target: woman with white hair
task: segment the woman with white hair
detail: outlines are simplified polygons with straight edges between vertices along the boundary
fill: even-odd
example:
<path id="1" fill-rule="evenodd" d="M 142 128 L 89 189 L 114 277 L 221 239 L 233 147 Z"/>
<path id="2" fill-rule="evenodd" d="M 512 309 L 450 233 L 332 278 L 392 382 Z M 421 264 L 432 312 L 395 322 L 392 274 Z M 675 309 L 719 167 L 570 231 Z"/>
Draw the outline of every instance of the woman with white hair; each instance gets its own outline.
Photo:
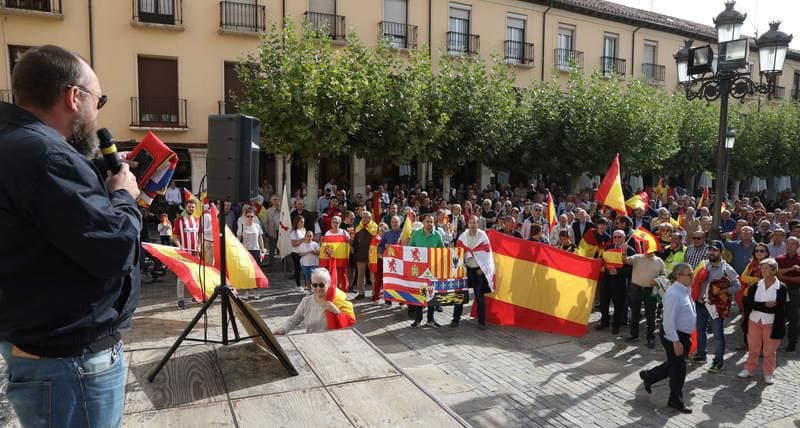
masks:
<path id="1" fill-rule="evenodd" d="M 779 266 L 776 260 L 772 258 L 766 258 L 759 263 L 762 278 L 757 283 L 750 286 L 745 297 L 744 306 L 743 329 L 747 335 L 748 355 L 743 369 L 737 376 L 741 378 L 748 378 L 752 376 L 758 365 L 759 355 L 763 352 L 763 361 L 762 366 L 765 384 L 774 384 L 773 375 L 776 365 L 776 352 L 785 334 L 786 315 L 786 305 L 788 289 L 777 277 Z"/>
<path id="2" fill-rule="evenodd" d="M 311 275 L 311 294 L 304 297 L 296 309 L 293 315 L 286 321 L 284 325 L 274 330 L 274 334 L 282 335 L 287 333 L 296 327 L 302 322 L 306 328 L 306 333 L 313 333 L 328 331 L 328 324 L 326 312 L 330 312 L 334 315 L 338 316 L 341 311 L 333 302 L 328 300 L 327 296 L 328 288 L 331 282 L 331 276 L 328 270 L 324 268 L 316 268 Z"/>

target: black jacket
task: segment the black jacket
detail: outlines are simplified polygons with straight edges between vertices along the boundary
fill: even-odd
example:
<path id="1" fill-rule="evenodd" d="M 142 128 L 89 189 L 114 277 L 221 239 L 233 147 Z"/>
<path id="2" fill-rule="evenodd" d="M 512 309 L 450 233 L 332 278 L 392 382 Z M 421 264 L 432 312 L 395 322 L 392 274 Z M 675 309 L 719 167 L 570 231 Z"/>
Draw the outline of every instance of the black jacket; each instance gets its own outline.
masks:
<path id="1" fill-rule="evenodd" d="M 788 290 L 785 284 L 779 281 L 780 288 L 777 291 L 776 306 L 772 308 L 767 308 L 764 302 L 755 302 L 755 295 L 758 287 L 758 283 L 752 285 L 747 289 L 747 293 L 743 300 L 744 312 L 744 316 L 742 322 L 742 327 L 746 336 L 748 332 L 749 318 L 751 311 L 756 310 L 766 313 L 771 313 L 775 315 L 774 321 L 772 325 L 771 339 L 781 339 L 785 336 L 786 322 L 786 306 Z"/>
<path id="2" fill-rule="evenodd" d="M 0 241 L 0 341 L 9 341 L 28 353 L 48 357 L 78 356 L 90 345 L 116 334 L 118 330 L 128 326 L 139 297 L 139 269 L 141 217 L 136 203 L 128 192 L 121 190 L 109 194 L 105 189 L 103 175 L 95 166 L 68 144 L 60 134 L 23 109 L 0 102 Z"/>
<path id="3" fill-rule="evenodd" d="M 571 225 L 572 229 L 573 229 L 574 243 L 577 247 L 580 243 L 585 233 L 592 228 L 596 227 L 592 222 L 588 220 L 585 224 L 583 233 L 580 232 L 580 223 L 576 218 Z"/>

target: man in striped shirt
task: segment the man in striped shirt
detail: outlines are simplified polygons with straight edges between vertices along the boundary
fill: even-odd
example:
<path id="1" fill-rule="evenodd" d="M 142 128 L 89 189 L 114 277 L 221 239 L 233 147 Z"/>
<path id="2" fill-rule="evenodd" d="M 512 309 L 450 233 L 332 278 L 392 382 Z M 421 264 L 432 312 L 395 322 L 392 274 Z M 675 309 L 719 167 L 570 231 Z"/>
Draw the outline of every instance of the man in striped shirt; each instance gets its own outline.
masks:
<path id="1" fill-rule="evenodd" d="M 175 237 L 175 241 L 180 248 L 189 252 L 194 255 L 198 255 L 199 251 L 199 221 L 193 214 L 196 208 L 195 201 L 186 201 L 184 214 L 176 219 L 173 231 Z M 179 309 L 185 309 L 184 296 L 184 284 L 179 278 L 177 281 L 177 305 Z"/>

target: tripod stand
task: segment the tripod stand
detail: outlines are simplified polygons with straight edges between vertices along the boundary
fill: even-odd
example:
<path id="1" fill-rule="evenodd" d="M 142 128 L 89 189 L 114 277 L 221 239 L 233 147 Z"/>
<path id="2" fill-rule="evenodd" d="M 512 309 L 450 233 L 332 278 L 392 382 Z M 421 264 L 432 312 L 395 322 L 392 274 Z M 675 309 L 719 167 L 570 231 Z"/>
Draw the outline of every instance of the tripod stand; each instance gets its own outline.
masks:
<path id="1" fill-rule="evenodd" d="M 151 383 L 184 340 L 205 343 L 213 343 L 225 345 L 242 341 L 248 339 L 260 338 L 286 369 L 291 376 L 299 374 L 283 350 L 263 323 L 259 323 L 256 317 L 240 299 L 231 286 L 226 283 L 227 272 L 226 253 L 226 227 L 224 219 L 224 210 L 220 210 L 219 215 L 217 219 L 221 233 L 220 240 L 220 272 L 221 284 L 215 288 L 214 292 L 195 316 L 152 372 L 148 375 L 147 380 Z M 187 337 L 202 317 L 206 315 L 208 310 L 218 297 L 221 303 L 221 315 L 222 341 L 210 340 L 205 336 L 201 339 Z M 256 334 L 244 337 L 240 336 L 236 322 L 236 318 L 233 304 L 244 315 L 250 327 L 255 330 Z M 233 339 L 229 339 L 228 334 L 229 324 L 234 334 Z"/>

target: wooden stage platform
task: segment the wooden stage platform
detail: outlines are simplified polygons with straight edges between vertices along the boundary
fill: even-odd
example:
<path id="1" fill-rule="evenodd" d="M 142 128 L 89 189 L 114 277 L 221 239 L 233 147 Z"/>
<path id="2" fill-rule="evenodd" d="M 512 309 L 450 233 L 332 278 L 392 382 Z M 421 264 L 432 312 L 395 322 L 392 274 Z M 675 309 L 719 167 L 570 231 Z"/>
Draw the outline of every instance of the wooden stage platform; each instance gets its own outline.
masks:
<path id="1" fill-rule="evenodd" d="M 129 365 L 124 423 L 124 427 L 192 427 L 225 426 L 252 427 L 319 427 L 434 426 L 438 428 L 467 426 L 465 422 L 423 389 L 355 330 L 340 330 L 318 334 L 299 334 L 277 338 L 299 372 L 298 376 L 289 376 L 278 360 L 250 341 L 227 346 L 184 343 L 151 385 L 145 378 L 167 350 L 163 347 L 148 348 L 139 343 L 125 354 Z"/>

